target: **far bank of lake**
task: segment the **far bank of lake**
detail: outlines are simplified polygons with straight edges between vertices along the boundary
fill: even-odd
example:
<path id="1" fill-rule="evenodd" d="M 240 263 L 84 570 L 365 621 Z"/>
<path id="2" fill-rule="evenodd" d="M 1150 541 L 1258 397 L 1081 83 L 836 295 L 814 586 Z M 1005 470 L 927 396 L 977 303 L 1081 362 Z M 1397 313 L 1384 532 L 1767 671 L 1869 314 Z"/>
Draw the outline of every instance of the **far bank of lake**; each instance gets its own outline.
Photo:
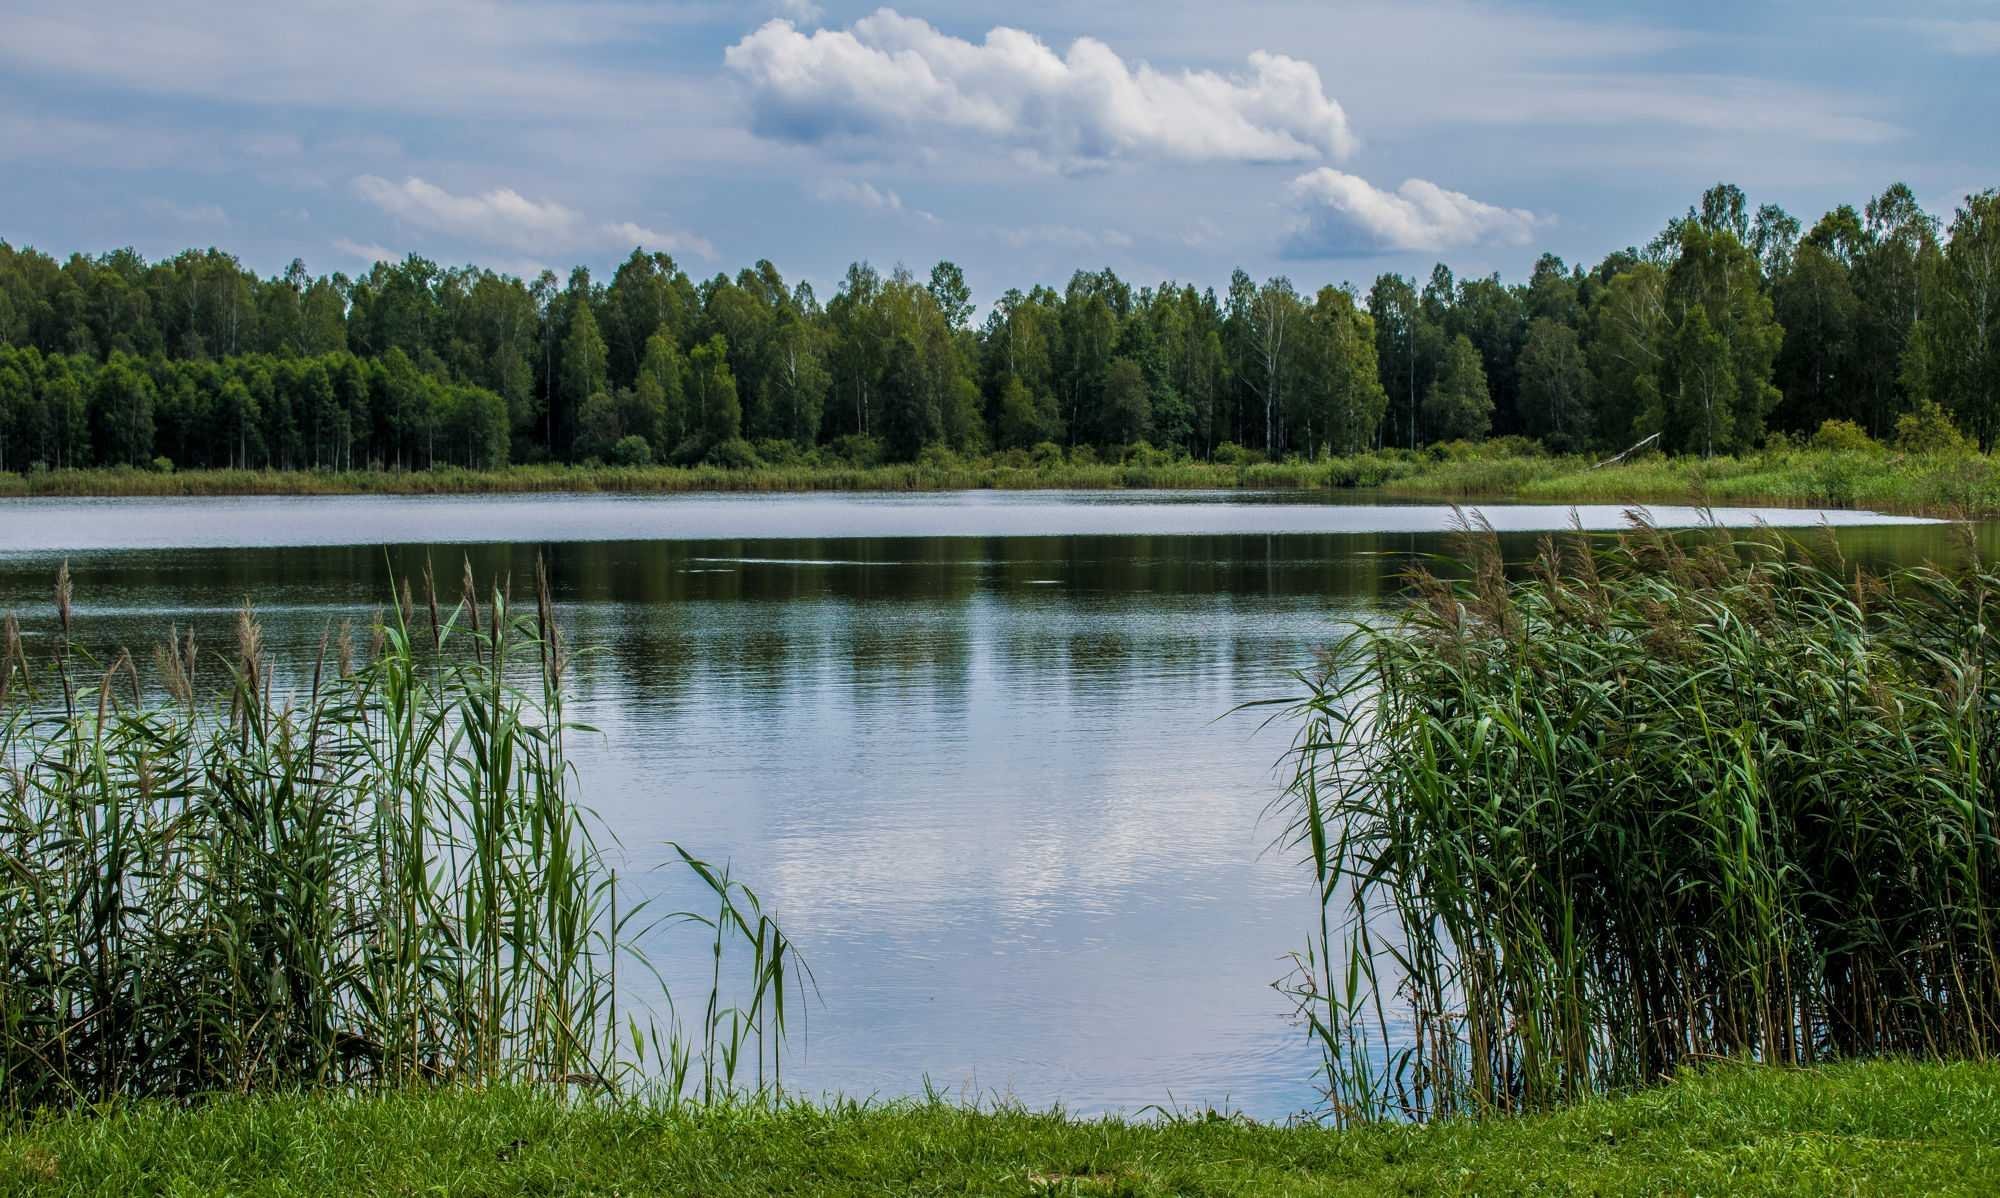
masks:
<path id="1" fill-rule="evenodd" d="M 1652 457 L 1606 466 L 1584 457 L 1528 456 L 1476 449 L 1453 453 L 1389 451 L 1322 460 L 1207 462 L 1140 454 L 1120 463 L 1085 456 L 1034 462 L 1021 455 L 966 459 L 938 453 L 913 464 L 854 465 L 822 460 L 734 469 L 716 467 L 523 465 L 493 470 L 355 471 L 233 471 L 70 470 L 0 475 L 0 498 L 385 494 L 906 492 L 1062 490 L 1199 490 L 1327 492 L 1362 499 L 1438 499 L 1548 503 L 1732 505 L 1843 508 L 1944 516 L 2000 514 L 2000 469 L 1992 456 L 1969 452 L 1914 455 L 1878 448 L 1854 450 L 1786 449 L 1737 458 Z"/>

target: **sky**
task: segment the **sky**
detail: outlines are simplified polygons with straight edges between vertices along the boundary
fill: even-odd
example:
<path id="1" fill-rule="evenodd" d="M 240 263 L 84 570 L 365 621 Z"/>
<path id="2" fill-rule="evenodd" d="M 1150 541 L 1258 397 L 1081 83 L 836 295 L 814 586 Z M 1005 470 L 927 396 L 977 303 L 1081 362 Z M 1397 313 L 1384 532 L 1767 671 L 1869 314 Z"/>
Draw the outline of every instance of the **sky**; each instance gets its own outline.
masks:
<path id="1" fill-rule="evenodd" d="M 850 260 L 924 271 L 942 257 L 961 264 L 978 301 L 1103 265 L 1138 283 L 1175 279 L 1222 286 L 1235 267 L 1309 288 L 1450 263 L 1457 272 L 1523 277 L 1544 249 L 1584 264 L 1648 238 L 1719 179 L 1812 220 L 1901 180 L 1945 219 L 1966 193 L 2000 184 L 2000 1 L 1540 4 L 1478 0 L 1012 3 L 867 5 L 808 0 L 630 3 L 613 0 L 301 0 L 291 3 L 4 0 L 0 32 L 0 239 L 63 256 L 130 246 L 151 257 L 215 244 L 269 275 L 298 257 L 317 275 L 412 253 L 524 275 L 587 264 L 602 277 L 636 245 L 670 252 L 697 278 L 767 259 L 829 296 Z"/>

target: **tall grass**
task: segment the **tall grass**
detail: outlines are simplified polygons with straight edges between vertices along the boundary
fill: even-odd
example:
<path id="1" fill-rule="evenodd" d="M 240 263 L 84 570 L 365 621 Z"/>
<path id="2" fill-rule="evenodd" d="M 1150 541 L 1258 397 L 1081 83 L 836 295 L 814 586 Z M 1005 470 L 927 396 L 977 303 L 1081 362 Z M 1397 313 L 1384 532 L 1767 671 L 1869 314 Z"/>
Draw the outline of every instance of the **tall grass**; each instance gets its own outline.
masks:
<path id="1" fill-rule="evenodd" d="M 619 1004 L 619 965 L 645 967 L 633 946 L 648 917 L 644 903 L 620 902 L 617 877 L 572 794 L 563 693 L 571 662 L 544 576 L 527 611 L 516 610 L 504 585 L 477 591 L 468 565 L 459 602 L 441 604 L 427 569 L 419 601 L 407 583 L 357 648 L 352 627 L 329 629 L 314 660 L 281 672 L 246 606 L 232 644 L 218 652 L 175 630 L 143 665 L 126 651 L 103 663 L 79 647 L 65 565 L 46 660 L 31 661 L 17 621 L 6 617 L 0 664 L 0 1110 L 95 1104 L 116 1098 L 330 1087 L 513 1082 L 612 1093 L 641 1078 L 681 1095 L 696 1064 L 722 1053 L 713 1035 L 692 1042 Z M 774 1060 L 783 1031 L 783 990 L 798 971 L 790 945 L 764 928 L 749 992 L 779 1014 L 747 1021 L 742 1035 Z M 736 1085 L 735 1053 L 705 1068 L 709 1097 Z M 755 898 L 740 890 L 719 892 L 725 915 Z"/>
<path id="2" fill-rule="evenodd" d="M 1489 529 L 1465 529 L 1451 569 L 1414 576 L 1414 600 L 1394 624 L 1354 630 L 1309 680 L 1289 808 L 1318 880 L 1322 919 L 1297 992 L 1325 1055 L 1325 1085 L 1338 1119 L 1530 1110 L 1665 1078 L 1690 1062 L 1725 1057 L 1794 1064 L 1877 1054 L 1986 1058 L 2000 1043 L 2000 846 L 1991 781 L 2000 759 L 2000 578 L 1965 546 L 1966 564 L 1874 575 L 1843 562 L 1835 545 L 1708 530 L 1677 536 L 1639 523 L 1613 541 L 1546 537 L 1533 560 L 1510 572 Z"/>

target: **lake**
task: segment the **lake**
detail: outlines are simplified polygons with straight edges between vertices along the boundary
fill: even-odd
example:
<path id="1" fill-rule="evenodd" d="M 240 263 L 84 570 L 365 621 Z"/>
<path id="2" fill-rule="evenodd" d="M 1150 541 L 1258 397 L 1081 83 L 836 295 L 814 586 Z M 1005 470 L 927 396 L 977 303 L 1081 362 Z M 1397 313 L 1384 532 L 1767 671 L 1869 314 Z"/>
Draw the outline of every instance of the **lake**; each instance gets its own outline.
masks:
<path id="1" fill-rule="evenodd" d="M 455 592 L 461 558 L 530 592 L 536 557 L 545 557 L 578 661 L 575 715 L 600 731 L 574 741 L 584 799 L 618 837 L 626 885 L 671 909 L 697 897 L 682 874 L 661 870 L 669 839 L 732 869 L 759 891 L 814 967 L 822 995 L 787 1064 L 789 1082 L 807 1094 L 996 1096 L 1083 1112 L 1213 1104 L 1273 1118 L 1313 1105 L 1314 1051 L 1276 989 L 1314 919 L 1310 881 L 1269 815 L 1291 729 L 1241 705 L 1295 693 L 1293 678 L 1346 622 L 1380 616 L 1412 556 L 1443 551 L 1450 508 L 1229 493 L 967 493 L 943 495 L 37 500 L 0 501 L 0 605 L 45 634 L 55 565 L 71 561 L 82 641 L 143 650 L 176 622 L 221 647 L 245 598 L 255 603 L 275 658 L 307 664 L 330 620 L 364 617 L 388 599 L 390 574 L 418 573 L 427 554 Z M 1849 553 L 1889 563 L 1950 554 L 1945 526 L 1862 513 L 1729 509 L 1714 514 L 1725 523 L 1835 524 Z M 1570 520 L 1570 508 L 1481 505 L 1515 557 Z M 699 936 L 683 929 L 647 946 L 683 995 L 701 996 Z M 1618 507 L 1580 509 L 1588 528 L 1618 527 Z M 1658 507 L 1661 523 L 1693 523 L 1695 511 Z"/>

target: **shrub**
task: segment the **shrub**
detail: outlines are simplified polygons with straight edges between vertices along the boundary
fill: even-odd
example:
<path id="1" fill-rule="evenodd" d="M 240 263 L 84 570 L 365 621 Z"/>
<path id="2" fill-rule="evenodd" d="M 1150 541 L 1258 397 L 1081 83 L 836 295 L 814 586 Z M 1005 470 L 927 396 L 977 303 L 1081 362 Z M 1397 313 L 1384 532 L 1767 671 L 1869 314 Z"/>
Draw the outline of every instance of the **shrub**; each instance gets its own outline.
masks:
<path id="1" fill-rule="evenodd" d="M 1824 451 L 1843 452 L 1875 452 L 1881 447 L 1866 432 L 1853 422 L 1845 419 L 1826 419 L 1812 435 L 1810 444 L 1813 448 Z"/>
<path id="2" fill-rule="evenodd" d="M 151 462 L 151 467 L 154 472 L 162 474 L 173 474 L 175 465 L 171 458 L 163 455 L 154 457 Z"/>
<path id="3" fill-rule="evenodd" d="M 846 434 L 834 440 L 827 450 L 838 460 L 856 468 L 869 468 L 880 464 L 883 459 L 883 448 L 878 438 L 853 434 Z"/>
<path id="4" fill-rule="evenodd" d="M 1038 468 L 1049 468 L 1061 465 L 1064 459 L 1062 448 L 1052 441 L 1043 441 L 1036 444 L 1031 451 L 1033 465 Z"/>
<path id="5" fill-rule="evenodd" d="M 635 434 L 622 437 L 610 448 L 609 459 L 612 464 L 623 467 L 636 467 L 650 465 L 652 461 L 652 448 L 644 437 Z"/>
<path id="6" fill-rule="evenodd" d="M 939 471 L 953 471 L 962 467 L 962 458 L 947 445 L 934 443 L 921 448 L 914 463 L 921 468 Z"/>
<path id="7" fill-rule="evenodd" d="M 1497 457 L 1514 457 L 1537 458 L 1546 456 L 1547 450 L 1540 442 L 1530 437 L 1514 434 L 1491 438 L 1484 442 L 1482 456 L 1490 458 Z"/>
<path id="8" fill-rule="evenodd" d="M 751 443 L 741 437 L 726 439 L 712 447 L 705 456 L 705 460 L 714 465 L 733 470 L 757 468 L 761 463 Z"/>
<path id="9" fill-rule="evenodd" d="M 1088 444 L 1079 444 L 1074 446 L 1069 450 L 1068 459 L 1072 466 L 1092 466 L 1098 464 L 1099 457 L 1095 448 Z"/>
<path id="10" fill-rule="evenodd" d="M 1926 400 L 1916 409 L 1899 416 L 1896 425 L 1894 444 L 1899 451 L 1917 454 L 1954 454 L 1967 452 L 1971 446 L 1947 413 L 1933 401 Z"/>
<path id="11" fill-rule="evenodd" d="M 1265 457 L 1262 453 L 1243 447 L 1232 441 L 1223 443 L 1215 448 L 1211 459 L 1218 464 L 1230 466 L 1246 466 L 1263 461 Z"/>
<path id="12" fill-rule="evenodd" d="M 798 443 L 786 438 L 761 438 L 754 442 L 753 447 L 758 459 L 765 464 L 777 466 L 791 466 L 800 464 L 805 454 Z"/>

